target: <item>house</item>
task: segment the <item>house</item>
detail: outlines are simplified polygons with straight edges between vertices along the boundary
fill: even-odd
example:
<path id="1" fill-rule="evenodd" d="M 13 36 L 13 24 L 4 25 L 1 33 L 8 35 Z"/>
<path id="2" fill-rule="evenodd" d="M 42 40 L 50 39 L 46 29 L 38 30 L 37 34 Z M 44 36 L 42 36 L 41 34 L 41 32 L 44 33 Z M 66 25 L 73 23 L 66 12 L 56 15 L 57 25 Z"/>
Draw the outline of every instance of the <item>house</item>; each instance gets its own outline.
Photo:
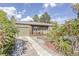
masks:
<path id="1" fill-rule="evenodd" d="M 22 36 L 35 35 L 46 35 L 48 31 L 49 29 L 50 31 L 50 29 L 52 25 L 53 24 L 44 23 L 32 22 L 27 22 L 21 21 L 17 21 L 16 24 L 16 26 L 19 32 L 18 31 L 17 36 Z"/>

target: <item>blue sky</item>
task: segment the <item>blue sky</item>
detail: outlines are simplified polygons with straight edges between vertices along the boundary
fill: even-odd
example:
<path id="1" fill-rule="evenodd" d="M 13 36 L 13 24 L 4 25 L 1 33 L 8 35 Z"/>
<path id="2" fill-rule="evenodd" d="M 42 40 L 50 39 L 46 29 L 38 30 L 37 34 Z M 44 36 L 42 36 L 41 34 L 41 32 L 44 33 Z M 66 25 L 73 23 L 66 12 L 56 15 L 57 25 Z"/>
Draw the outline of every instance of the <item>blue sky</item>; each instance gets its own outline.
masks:
<path id="1" fill-rule="evenodd" d="M 2 9 L 8 13 L 8 16 L 12 16 L 12 15 L 16 16 L 16 18 L 22 21 L 27 21 L 32 20 L 32 16 L 36 14 L 40 15 L 39 16 L 45 12 L 49 12 L 48 13 L 51 17 L 51 19 L 60 23 L 61 23 L 65 22 L 63 21 L 67 19 L 75 18 L 76 16 L 75 12 L 72 10 L 71 5 L 72 4 L 66 3 L 30 3 L 32 4 L 28 3 L 0 3 L 0 9 Z"/>

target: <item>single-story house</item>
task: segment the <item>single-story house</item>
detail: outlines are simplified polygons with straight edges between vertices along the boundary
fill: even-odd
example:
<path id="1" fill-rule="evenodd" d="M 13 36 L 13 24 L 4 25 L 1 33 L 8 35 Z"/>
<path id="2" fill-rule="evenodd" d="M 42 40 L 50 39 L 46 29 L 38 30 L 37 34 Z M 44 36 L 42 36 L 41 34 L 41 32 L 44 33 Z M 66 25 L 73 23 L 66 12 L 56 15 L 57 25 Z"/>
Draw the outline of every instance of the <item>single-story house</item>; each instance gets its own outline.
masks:
<path id="1" fill-rule="evenodd" d="M 47 30 L 51 30 L 50 29 L 52 25 L 53 24 L 44 23 L 32 22 L 27 22 L 21 21 L 17 21 L 16 24 L 16 26 L 19 32 L 18 31 L 17 36 L 22 36 L 35 35 L 47 35 L 45 34 L 49 31 Z"/>

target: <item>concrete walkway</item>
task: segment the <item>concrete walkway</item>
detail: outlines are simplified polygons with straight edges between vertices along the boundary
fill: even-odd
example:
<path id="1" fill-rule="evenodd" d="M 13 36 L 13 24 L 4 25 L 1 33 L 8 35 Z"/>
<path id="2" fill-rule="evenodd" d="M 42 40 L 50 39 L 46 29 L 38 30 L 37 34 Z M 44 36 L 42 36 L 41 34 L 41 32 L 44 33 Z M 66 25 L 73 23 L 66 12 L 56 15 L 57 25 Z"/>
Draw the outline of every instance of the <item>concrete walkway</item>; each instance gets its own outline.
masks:
<path id="1" fill-rule="evenodd" d="M 51 54 L 43 48 L 35 41 L 30 37 L 28 36 L 23 39 L 26 39 L 31 43 L 33 47 L 36 51 L 38 54 L 38 55 L 43 56 L 52 56 L 52 54 Z"/>
<path id="2" fill-rule="evenodd" d="M 19 38 L 26 41 L 30 41 L 29 42 L 35 50 L 39 56 L 61 56 L 61 54 L 56 54 L 55 52 L 51 53 L 45 48 L 42 46 L 40 45 L 42 44 L 40 44 L 35 40 L 31 37 L 29 36 L 25 36 L 27 37 L 17 37 Z M 30 53 L 30 52 L 29 51 L 29 53 Z"/>

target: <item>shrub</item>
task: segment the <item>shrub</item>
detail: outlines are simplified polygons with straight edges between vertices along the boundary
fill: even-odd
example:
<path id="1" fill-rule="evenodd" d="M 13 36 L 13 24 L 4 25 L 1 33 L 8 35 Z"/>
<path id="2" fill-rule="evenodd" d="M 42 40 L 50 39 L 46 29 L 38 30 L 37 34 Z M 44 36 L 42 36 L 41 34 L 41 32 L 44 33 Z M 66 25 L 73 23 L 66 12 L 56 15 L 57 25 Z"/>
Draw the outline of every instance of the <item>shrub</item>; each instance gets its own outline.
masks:
<path id="1" fill-rule="evenodd" d="M 10 55 L 11 52 L 14 47 L 14 41 L 17 30 L 15 26 L 15 25 L 12 24 L 11 20 L 8 19 L 7 15 L 4 11 L 0 10 L 0 55 Z"/>

